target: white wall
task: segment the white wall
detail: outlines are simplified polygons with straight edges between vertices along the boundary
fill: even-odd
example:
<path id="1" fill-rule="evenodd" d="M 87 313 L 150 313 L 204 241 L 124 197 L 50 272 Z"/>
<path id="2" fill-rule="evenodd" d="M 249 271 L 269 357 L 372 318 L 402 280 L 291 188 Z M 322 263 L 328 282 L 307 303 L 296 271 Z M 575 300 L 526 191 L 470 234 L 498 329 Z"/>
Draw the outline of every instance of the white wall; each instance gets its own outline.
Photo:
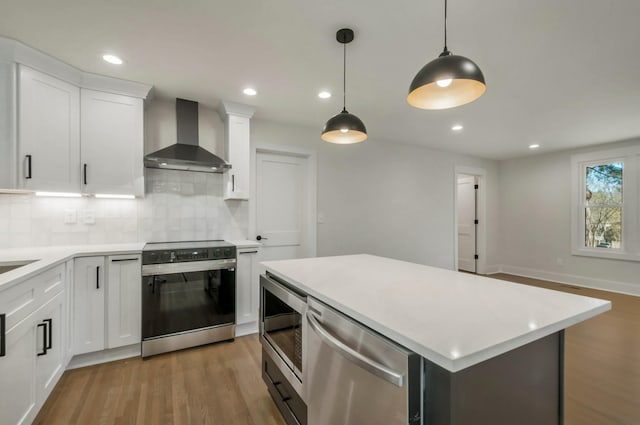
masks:
<path id="1" fill-rule="evenodd" d="M 318 225 L 318 256 L 360 253 L 368 253 L 447 268 L 454 267 L 454 208 L 455 166 L 461 165 L 486 169 L 488 184 L 488 234 L 497 235 L 497 162 L 405 144 L 377 141 L 373 135 L 364 143 L 353 145 L 333 145 L 320 140 L 320 130 L 278 124 L 254 119 L 251 124 L 251 144 L 277 144 L 301 147 L 316 150 L 318 157 L 318 214 L 324 217 L 324 223 Z M 498 243 L 494 240 L 488 244 L 487 264 L 497 264 L 496 248 Z"/>
<path id="2" fill-rule="evenodd" d="M 640 262 L 613 260 L 571 255 L 571 155 L 586 152 L 632 145 L 640 145 L 640 140 L 595 146 L 587 148 L 503 161 L 499 163 L 500 181 L 500 255 L 503 270 L 507 272 L 563 282 L 609 289 L 624 292 L 640 294 Z"/>

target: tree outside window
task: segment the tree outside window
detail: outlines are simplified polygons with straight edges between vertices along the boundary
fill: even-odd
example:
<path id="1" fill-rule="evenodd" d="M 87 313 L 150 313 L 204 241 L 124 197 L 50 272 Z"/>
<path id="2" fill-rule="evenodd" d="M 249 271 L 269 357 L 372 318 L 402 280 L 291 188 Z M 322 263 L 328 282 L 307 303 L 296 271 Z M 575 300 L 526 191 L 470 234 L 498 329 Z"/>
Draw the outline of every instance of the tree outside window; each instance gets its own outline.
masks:
<path id="1" fill-rule="evenodd" d="M 623 173 L 624 162 L 613 162 L 604 164 L 590 165 L 586 166 L 585 215 L 585 247 L 609 249 L 620 249 L 622 241 Z"/>

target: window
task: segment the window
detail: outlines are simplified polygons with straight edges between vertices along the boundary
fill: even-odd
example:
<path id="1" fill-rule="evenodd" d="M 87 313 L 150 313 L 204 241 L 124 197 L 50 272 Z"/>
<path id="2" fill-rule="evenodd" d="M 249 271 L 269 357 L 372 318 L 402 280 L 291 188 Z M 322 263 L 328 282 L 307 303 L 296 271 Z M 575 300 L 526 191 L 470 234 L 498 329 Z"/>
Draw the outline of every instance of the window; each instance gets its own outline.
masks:
<path id="1" fill-rule="evenodd" d="M 638 216 L 640 211 L 640 201 L 638 179 L 640 175 L 640 146 L 635 147 L 578 155 L 572 157 L 573 175 L 572 254 L 640 261 L 640 221 Z"/>

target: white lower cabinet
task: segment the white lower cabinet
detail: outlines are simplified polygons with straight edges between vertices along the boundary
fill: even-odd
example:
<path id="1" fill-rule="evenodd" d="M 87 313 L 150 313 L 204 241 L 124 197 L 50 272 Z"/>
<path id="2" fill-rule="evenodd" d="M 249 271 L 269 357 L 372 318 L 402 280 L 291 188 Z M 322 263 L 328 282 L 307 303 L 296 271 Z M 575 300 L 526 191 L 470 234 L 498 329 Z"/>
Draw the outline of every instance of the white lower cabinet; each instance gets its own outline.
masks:
<path id="1" fill-rule="evenodd" d="M 36 369 L 35 365 L 36 347 L 36 326 L 31 316 L 7 331 L 5 335 L 5 355 L 0 358 L 0 376 L 2 376 L 2 385 L 0 391 L 0 423 L 4 425 L 25 424 L 31 423 L 35 415 L 36 399 L 35 383 Z"/>
<path id="2" fill-rule="evenodd" d="M 105 349 L 105 275 L 105 256 L 96 256 L 94 257 L 80 257 L 75 259 L 74 270 L 74 296 L 73 337 L 74 355 L 82 354 Z"/>
<path id="3" fill-rule="evenodd" d="M 238 248 L 237 253 L 236 279 L 237 307 L 236 318 L 238 326 L 239 325 L 258 321 L 259 297 L 259 277 L 257 271 L 257 248 Z"/>
<path id="4" fill-rule="evenodd" d="M 0 358 L 0 374 L 2 381 L 0 388 L 0 425 L 30 424 L 40 408 L 61 376 L 65 368 L 64 349 L 68 335 L 65 330 L 67 311 L 65 287 L 66 273 L 64 264 L 50 268 L 31 278 L 0 293 L 0 314 L 4 314 L 5 334 L 0 336 L 3 340 L 3 354 Z"/>
<path id="5" fill-rule="evenodd" d="M 64 335 L 65 313 L 65 293 L 61 292 L 45 305 L 39 309 L 35 316 L 36 332 L 36 400 L 43 403 L 49 395 L 64 371 L 66 365 L 64 363 L 65 346 Z"/>
<path id="6" fill-rule="evenodd" d="M 115 348 L 141 342 L 141 257 L 137 255 L 119 255 L 107 257 L 107 321 L 108 325 L 107 342 L 107 348 Z"/>
<path id="7" fill-rule="evenodd" d="M 74 310 L 73 325 L 74 355 L 84 354 L 134 344 L 141 342 L 141 255 L 116 255 L 107 257 L 101 256 L 76 258 L 74 266 Z"/>

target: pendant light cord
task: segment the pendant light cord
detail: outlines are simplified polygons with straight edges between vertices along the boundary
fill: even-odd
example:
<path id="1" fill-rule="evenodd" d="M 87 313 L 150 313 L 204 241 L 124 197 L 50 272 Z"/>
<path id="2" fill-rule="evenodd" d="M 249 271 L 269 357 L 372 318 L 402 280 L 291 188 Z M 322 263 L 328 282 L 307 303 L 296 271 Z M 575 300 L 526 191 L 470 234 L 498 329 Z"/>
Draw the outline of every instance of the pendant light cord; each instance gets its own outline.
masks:
<path id="1" fill-rule="evenodd" d="M 449 1 L 445 0 L 444 5 L 444 49 L 441 55 L 439 56 L 445 56 L 451 54 L 448 50 L 447 43 L 447 18 L 448 2 Z"/>
<path id="2" fill-rule="evenodd" d="M 346 112 L 346 43 L 343 43 L 343 112 Z"/>

